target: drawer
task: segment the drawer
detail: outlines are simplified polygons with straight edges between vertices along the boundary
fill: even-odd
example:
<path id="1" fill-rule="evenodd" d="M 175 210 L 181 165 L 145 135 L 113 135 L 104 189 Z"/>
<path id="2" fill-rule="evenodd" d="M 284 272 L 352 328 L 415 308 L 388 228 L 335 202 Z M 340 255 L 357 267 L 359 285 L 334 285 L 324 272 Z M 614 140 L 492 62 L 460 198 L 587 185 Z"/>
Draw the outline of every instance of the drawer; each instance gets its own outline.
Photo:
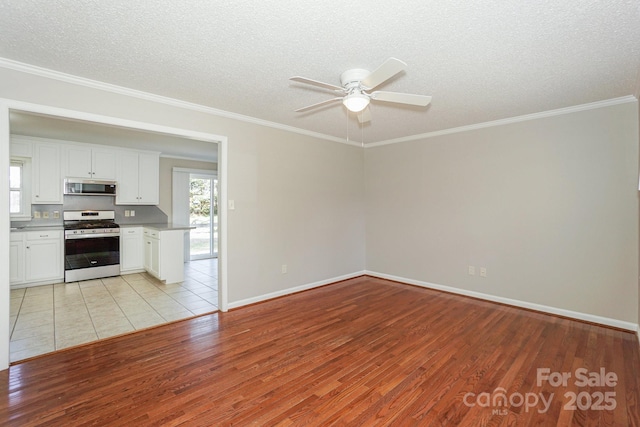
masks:
<path id="1" fill-rule="evenodd" d="M 157 238 L 155 239 L 159 238 L 159 231 L 155 230 L 147 229 L 144 230 L 144 235 L 150 237 Z"/>
<path id="2" fill-rule="evenodd" d="M 28 241 L 42 240 L 49 239 L 62 239 L 62 230 L 48 230 L 46 231 L 30 231 L 25 233 Z"/>
<path id="3" fill-rule="evenodd" d="M 134 228 L 121 228 L 120 231 L 121 236 L 125 236 L 138 235 L 142 234 L 142 229 L 138 227 Z"/>

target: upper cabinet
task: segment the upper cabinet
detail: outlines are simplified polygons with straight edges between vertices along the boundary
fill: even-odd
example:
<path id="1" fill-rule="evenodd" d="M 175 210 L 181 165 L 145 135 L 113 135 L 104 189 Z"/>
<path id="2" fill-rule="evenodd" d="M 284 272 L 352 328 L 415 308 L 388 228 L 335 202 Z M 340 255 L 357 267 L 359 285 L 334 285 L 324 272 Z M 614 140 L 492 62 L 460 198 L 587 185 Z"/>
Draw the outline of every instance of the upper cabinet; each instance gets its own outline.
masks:
<path id="1" fill-rule="evenodd" d="M 65 145 L 63 149 L 64 167 L 64 177 L 87 178 L 99 180 L 116 180 L 116 151 L 108 149 L 89 148 L 73 145 Z"/>
<path id="2" fill-rule="evenodd" d="M 117 154 L 116 178 L 118 185 L 116 196 L 116 204 L 135 205 L 155 205 L 159 204 L 159 154 L 155 153 L 134 152 L 122 151 Z"/>
<path id="3" fill-rule="evenodd" d="M 12 136 L 10 153 L 12 157 L 24 159 L 30 168 L 24 168 L 30 175 L 23 180 L 30 183 L 31 194 L 30 199 L 32 204 L 63 204 L 63 183 L 65 178 L 81 178 L 111 181 L 116 181 L 117 186 L 115 203 L 127 205 L 159 205 L 159 153 L 91 144 L 87 144 L 33 137 Z"/>
<path id="4" fill-rule="evenodd" d="M 59 144 L 43 142 L 35 142 L 33 145 L 32 170 L 32 204 L 63 204 L 63 178 L 61 172 L 61 148 Z"/>

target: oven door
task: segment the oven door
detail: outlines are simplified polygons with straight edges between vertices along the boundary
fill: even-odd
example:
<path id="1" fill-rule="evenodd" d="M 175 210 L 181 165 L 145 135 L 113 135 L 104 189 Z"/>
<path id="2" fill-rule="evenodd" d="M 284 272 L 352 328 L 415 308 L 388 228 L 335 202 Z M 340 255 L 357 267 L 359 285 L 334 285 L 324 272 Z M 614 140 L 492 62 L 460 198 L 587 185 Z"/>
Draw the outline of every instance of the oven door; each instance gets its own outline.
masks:
<path id="1" fill-rule="evenodd" d="M 119 274 L 120 253 L 119 250 L 119 234 L 104 233 L 106 234 L 80 235 L 65 236 L 65 281 L 70 281 L 85 280 L 89 278 L 105 277 Z"/>

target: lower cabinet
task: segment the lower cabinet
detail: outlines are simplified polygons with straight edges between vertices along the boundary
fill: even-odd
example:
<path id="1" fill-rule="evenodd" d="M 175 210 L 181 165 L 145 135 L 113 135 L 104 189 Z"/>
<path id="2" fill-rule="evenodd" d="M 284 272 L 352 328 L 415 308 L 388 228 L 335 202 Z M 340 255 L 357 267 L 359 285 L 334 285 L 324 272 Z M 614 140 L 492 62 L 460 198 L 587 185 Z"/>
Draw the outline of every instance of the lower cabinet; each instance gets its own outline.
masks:
<path id="1" fill-rule="evenodd" d="M 184 230 L 159 230 L 141 227 L 122 227 L 120 234 L 120 269 L 122 274 L 145 271 L 167 283 L 176 283 L 184 281 Z M 56 283 L 64 281 L 64 243 L 62 230 L 44 230 L 42 231 L 14 231 L 10 233 L 10 285 L 15 285 Z"/>
<path id="2" fill-rule="evenodd" d="M 145 268 L 144 260 L 143 235 L 143 227 L 123 227 L 120 231 L 120 269 L 123 274 L 143 271 Z"/>
<path id="3" fill-rule="evenodd" d="M 148 272 L 157 277 L 160 278 L 160 267 L 159 250 L 160 246 L 159 237 L 159 232 L 149 230 L 145 230 L 144 241 L 144 267 Z"/>
<path id="4" fill-rule="evenodd" d="M 145 270 L 159 279 L 168 283 L 176 283 L 184 281 L 184 230 L 165 230 L 159 231 L 154 229 L 144 228 L 144 266 Z"/>
<path id="5" fill-rule="evenodd" d="M 10 284 L 21 283 L 25 281 L 24 254 L 24 233 L 11 233 L 10 238 Z"/>
<path id="6" fill-rule="evenodd" d="M 49 230 L 45 231 L 12 232 L 10 240 L 10 285 L 18 285 L 24 283 L 36 283 L 40 282 L 51 283 L 64 280 L 63 249 L 63 234 L 61 230 Z"/>

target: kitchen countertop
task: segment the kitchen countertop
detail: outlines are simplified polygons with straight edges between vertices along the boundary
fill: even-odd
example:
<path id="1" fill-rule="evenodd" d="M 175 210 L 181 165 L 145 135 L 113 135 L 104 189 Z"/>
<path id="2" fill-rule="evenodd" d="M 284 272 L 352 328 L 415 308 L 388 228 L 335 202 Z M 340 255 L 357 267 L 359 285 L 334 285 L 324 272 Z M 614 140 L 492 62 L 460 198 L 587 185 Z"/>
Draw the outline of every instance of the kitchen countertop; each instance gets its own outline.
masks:
<path id="1" fill-rule="evenodd" d="M 165 223 L 145 223 L 141 224 L 120 224 L 120 228 L 144 227 L 159 231 L 186 230 L 194 229 L 197 227 L 183 224 Z M 32 225 L 30 226 L 24 226 L 16 228 L 12 227 L 9 231 L 14 232 L 44 231 L 58 230 L 62 230 L 64 229 L 63 225 L 36 226 Z"/>
<path id="2" fill-rule="evenodd" d="M 153 229 L 159 231 L 184 230 L 195 229 L 197 227 L 183 224 L 165 223 L 154 223 L 152 224 L 120 224 L 120 228 L 143 227 Z"/>
<path id="3" fill-rule="evenodd" d="M 46 231 L 63 230 L 63 226 L 61 225 L 50 225 L 46 226 L 26 226 L 15 228 L 13 227 L 9 230 L 12 232 L 21 232 L 38 231 L 38 232 L 42 231 Z"/>

